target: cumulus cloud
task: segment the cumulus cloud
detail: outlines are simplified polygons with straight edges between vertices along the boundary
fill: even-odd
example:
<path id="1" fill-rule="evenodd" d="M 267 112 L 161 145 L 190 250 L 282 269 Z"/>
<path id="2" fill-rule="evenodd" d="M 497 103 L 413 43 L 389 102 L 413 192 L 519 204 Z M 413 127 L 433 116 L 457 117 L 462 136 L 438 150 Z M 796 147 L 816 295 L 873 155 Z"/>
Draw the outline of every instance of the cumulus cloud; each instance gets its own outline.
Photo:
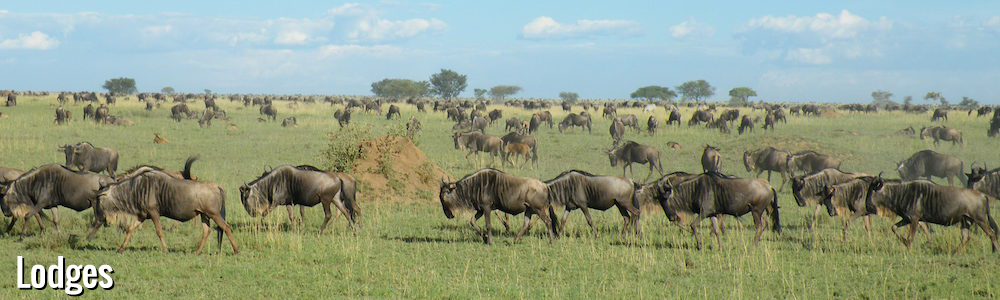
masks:
<path id="1" fill-rule="evenodd" d="M 384 45 L 366 46 L 352 44 L 348 45 L 325 45 L 319 48 L 319 55 L 324 58 L 337 58 L 352 55 L 363 55 L 376 56 L 398 54 L 402 52 L 400 48 L 393 46 Z"/>
<path id="2" fill-rule="evenodd" d="M 418 18 L 412 19 L 394 21 L 381 18 L 374 16 L 364 18 L 356 23 L 356 28 L 348 34 L 348 38 L 374 41 L 378 41 L 410 38 L 425 33 L 444 31 L 447 27 L 445 22 L 434 18 L 428 19 L 422 19 Z"/>
<path id="3" fill-rule="evenodd" d="M 633 21 L 623 20 L 579 20 L 571 24 L 562 24 L 549 17 L 541 16 L 531 21 L 522 28 L 521 36 L 526 39 L 558 39 L 579 38 L 593 36 L 629 35 L 638 33 L 639 29 L 639 24 Z"/>
<path id="4" fill-rule="evenodd" d="M 35 31 L 28 34 L 22 34 L 14 39 L 6 39 L 0 42 L 0 49 L 11 49 L 34 50 L 48 50 L 57 47 L 60 43 L 59 41 L 39 31 Z"/>
<path id="5" fill-rule="evenodd" d="M 838 14 L 821 13 L 811 16 L 786 16 L 782 17 L 768 16 L 751 19 L 742 29 L 738 30 L 736 36 L 742 41 L 745 51 L 753 53 L 767 53 L 767 56 L 790 62 L 818 65 L 835 63 L 836 61 L 883 57 L 883 53 L 888 44 L 885 40 L 893 28 L 893 22 L 884 17 L 869 19 L 853 14 L 845 9 Z"/>
<path id="6" fill-rule="evenodd" d="M 173 30 L 173 26 L 169 25 L 165 25 L 161 26 L 149 26 L 143 27 L 141 31 L 145 35 L 157 36 L 169 33 Z"/>
<path id="7" fill-rule="evenodd" d="M 1000 29 L 1000 16 L 994 16 L 985 22 L 984 21 L 984 26 L 993 28 L 998 29 Z"/>
<path id="8" fill-rule="evenodd" d="M 283 31 L 278 34 L 274 41 L 276 44 L 287 45 L 301 45 L 306 43 L 310 39 L 310 35 L 296 30 L 291 30 L 289 31 Z"/>
<path id="9" fill-rule="evenodd" d="M 780 17 L 768 16 L 750 20 L 748 26 L 751 30 L 760 29 L 788 33 L 812 33 L 828 38 L 852 38 L 865 31 L 890 29 L 893 25 L 885 16 L 876 21 L 872 21 L 853 14 L 846 10 L 842 10 L 838 16 L 827 13 L 819 13 L 814 16 L 807 16 L 803 17 L 793 16 Z"/>
<path id="10" fill-rule="evenodd" d="M 669 30 L 672 37 L 677 38 L 686 38 L 696 36 L 712 36 L 715 32 L 714 28 L 708 25 L 697 22 L 693 19 L 689 19 L 679 24 L 670 27 Z"/>
<path id="11" fill-rule="evenodd" d="M 800 48 L 789 51 L 785 57 L 786 60 L 799 62 L 809 64 L 820 65 L 832 63 L 832 58 L 827 54 L 824 49 L 817 49 Z"/>
<path id="12" fill-rule="evenodd" d="M 335 16 L 342 16 L 361 15 L 369 13 L 372 10 L 358 3 L 346 3 L 333 9 L 328 10 L 328 13 Z"/>

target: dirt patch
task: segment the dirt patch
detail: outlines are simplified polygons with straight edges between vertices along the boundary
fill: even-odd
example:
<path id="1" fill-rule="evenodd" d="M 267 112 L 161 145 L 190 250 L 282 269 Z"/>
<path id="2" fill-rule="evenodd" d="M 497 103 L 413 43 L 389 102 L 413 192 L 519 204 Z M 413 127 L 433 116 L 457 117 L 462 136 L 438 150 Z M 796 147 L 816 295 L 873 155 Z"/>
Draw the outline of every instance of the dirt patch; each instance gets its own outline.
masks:
<path id="1" fill-rule="evenodd" d="M 388 135 L 360 143 L 359 147 L 361 154 L 353 163 L 351 169 L 353 174 L 362 186 L 362 190 L 371 195 L 377 195 L 371 200 L 432 201 L 437 193 L 440 179 L 453 180 L 453 177 L 428 160 L 424 153 L 408 138 Z"/>

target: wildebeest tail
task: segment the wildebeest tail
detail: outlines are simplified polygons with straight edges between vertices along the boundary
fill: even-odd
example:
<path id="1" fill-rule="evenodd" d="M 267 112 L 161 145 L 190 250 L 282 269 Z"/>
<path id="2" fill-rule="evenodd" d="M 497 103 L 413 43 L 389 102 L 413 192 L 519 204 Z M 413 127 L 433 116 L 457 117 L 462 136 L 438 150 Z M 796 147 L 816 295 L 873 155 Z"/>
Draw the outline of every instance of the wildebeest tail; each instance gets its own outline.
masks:
<path id="1" fill-rule="evenodd" d="M 1000 229 L 998 229 L 998 226 L 996 222 L 990 213 L 989 208 L 989 197 L 987 197 L 986 216 L 987 214 L 988 221 L 990 226 L 993 231 L 994 235 L 1000 235 Z"/>
<path id="2" fill-rule="evenodd" d="M 182 173 L 183 178 L 187 180 L 194 180 L 192 179 L 193 177 L 191 171 L 191 167 L 193 164 L 198 158 L 197 156 L 190 156 L 186 161 L 184 165 L 184 167 Z"/>
<path id="3" fill-rule="evenodd" d="M 548 209 L 549 215 L 551 222 L 551 229 L 555 234 L 556 237 L 560 236 L 560 233 L 558 232 L 559 226 L 558 217 L 557 217 L 553 206 L 549 205 Z"/>
<path id="4" fill-rule="evenodd" d="M 781 228 L 779 212 L 779 207 L 778 202 L 777 193 L 772 187 L 772 196 L 773 198 L 771 206 L 772 211 L 771 214 L 772 222 L 774 223 L 772 226 L 772 230 L 778 233 L 781 233 Z"/>
<path id="5" fill-rule="evenodd" d="M 356 189 L 354 181 L 348 181 L 342 180 L 340 193 L 341 195 L 341 199 L 349 213 L 352 223 L 358 224 L 360 220 L 359 219 L 360 210 L 357 203 L 356 196 Z"/>
<path id="6" fill-rule="evenodd" d="M 227 219 L 226 218 L 225 192 L 220 186 L 219 189 L 220 193 L 222 196 L 222 201 L 220 201 L 221 208 L 220 209 L 220 215 L 223 220 Z M 223 232 L 221 224 L 216 224 L 217 236 L 217 242 L 221 252 L 222 246 Z M 188 167 L 185 168 L 185 173 L 188 174 Z M 190 164 L 185 164 L 188 165 Z"/>
<path id="7" fill-rule="evenodd" d="M 637 211 L 641 211 L 640 201 L 638 197 L 637 192 L 642 186 L 638 183 L 634 181 L 633 181 L 632 202 L 633 206 Z"/>

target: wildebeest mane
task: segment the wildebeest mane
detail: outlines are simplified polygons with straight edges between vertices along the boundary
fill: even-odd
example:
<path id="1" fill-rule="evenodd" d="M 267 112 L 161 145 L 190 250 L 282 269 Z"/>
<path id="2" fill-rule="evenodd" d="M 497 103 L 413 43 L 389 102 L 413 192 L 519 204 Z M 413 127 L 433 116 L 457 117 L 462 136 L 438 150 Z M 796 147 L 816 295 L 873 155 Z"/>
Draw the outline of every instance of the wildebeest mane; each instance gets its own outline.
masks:
<path id="1" fill-rule="evenodd" d="M 597 176 L 586 172 L 578 170 L 570 170 L 562 173 L 554 178 L 544 182 L 547 186 L 550 201 L 563 205 L 567 204 L 571 201 L 574 194 L 577 190 L 582 188 L 586 191 L 590 191 L 589 179 Z M 573 174 L 577 174 L 580 176 L 573 176 Z"/>
<path id="2" fill-rule="evenodd" d="M 300 165 L 295 167 L 295 168 L 301 170 L 314 171 L 319 172 L 323 172 L 323 170 L 311 165 Z"/>
<path id="3" fill-rule="evenodd" d="M 478 201 L 473 200 L 482 199 L 488 197 L 493 199 L 499 201 L 498 191 L 504 190 L 511 185 L 511 176 L 501 171 L 490 168 L 486 168 L 467 175 L 455 182 L 457 188 L 455 191 L 459 204 L 478 209 Z"/>

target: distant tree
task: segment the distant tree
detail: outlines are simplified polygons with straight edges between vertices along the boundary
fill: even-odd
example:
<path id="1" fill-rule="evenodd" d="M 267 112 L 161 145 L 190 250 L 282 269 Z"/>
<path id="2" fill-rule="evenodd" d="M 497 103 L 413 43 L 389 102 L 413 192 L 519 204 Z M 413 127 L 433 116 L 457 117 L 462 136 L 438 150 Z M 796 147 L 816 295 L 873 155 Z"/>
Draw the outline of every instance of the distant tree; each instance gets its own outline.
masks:
<path id="1" fill-rule="evenodd" d="M 695 80 L 686 82 L 676 87 L 676 88 L 684 100 L 692 100 L 696 102 L 702 101 L 714 95 L 715 87 L 712 87 L 706 80 Z"/>
<path id="2" fill-rule="evenodd" d="M 387 78 L 380 81 L 374 82 L 371 85 L 371 90 L 376 96 L 397 99 L 428 96 L 430 92 L 430 83 L 426 81 L 415 81 L 407 79 L 391 79 Z"/>
<path id="3" fill-rule="evenodd" d="M 643 99 L 647 101 L 659 100 L 668 101 L 672 100 L 678 95 L 667 87 L 652 85 L 650 86 L 640 87 L 635 91 L 630 94 L 631 99 Z"/>
<path id="4" fill-rule="evenodd" d="M 166 94 L 171 94 L 175 93 L 175 89 L 173 87 L 167 86 L 161 89 L 161 93 Z"/>
<path id="5" fill-rule="evenodd" d="M 911 105 L 912 103 L 912 96 L 905 96 L 903 102 L 904 105 Z"/>
<path id="6" fill-rule="evenodd" d="M 729 95 L 731 96 L 730 103 L 732 105 L 745 105 L 749 104 L 748 98 L 750 97 L 757 96 L 756 92 L 752 89 L 748 87 L 738 87 L 730 90 Z"/>
<path id="7" fill-rule="evenodd" d="M 485 100 L 485 97 L 483 97 L 487 94 L 488 90 L 484 89 L 476 88 L 474 91 L 475 97 L 479 100 Z"/>
<path id="8" fill-rule="evenodd" d="M 467 88 L 467 76 L 448 69 L 441 69 L 440 73 L 434 74 L 430 77 L 430 83 L 433 87 L 431 90 L 432 93 L 449 100 L 457 96 Z"/>
<path id="9" fill-rule="evenodd" d="M 964 97 L 963 95 L 963 98 L 961 102 L 958 104 L 961 106 L 973 107 L 977 107 L 979 105 L 978 101 L 968 97 Z"/>
<path id="10" fill-rule="evenodd" d="M 104 83 L 102 87 L 110 93 L 115 94 L 133 94 L 137 92 L 136 84 L 135 79 L 123 77 L 118 78 L 110 79 Z"/>
<path id="11" fill-rule="evenodd" d="M 896 104 L 890 99 L 893 95 L 891 92 L 883 90 L 876 90 L 871 93 L 871 96 L 873 99 L 872 103 L 878 106 L 882 106 L 883 107 L 890 104 Z"/>
<path id="12" fill-rule="evenodd" d="M 506 97 L 510 96 L 519 92 L 522 88 L 518 86 L 508 85 L 498 85 L 500 86 L 495 86 L 490 89 L 489 92 L 490 97 L 498 101 L 502 100 Z"/>
<path id="13" fill-rule="evenodd" d="M 924 100 L 930 102 L 940 100 L 942 97 L 940 93 L 938 92 L 929 92 L 924 96 Z"/>
<path id="14" fill-rule="evenodd" d="M 205 89 L 203 90 L 206 95 L 208 95 L 212 94 L 212 90 L 208 89 Z"/>
<path id="15" fill-rule="evenodd" d="M 562 100 L 572 104 L 573 103 L 577 102 L 579 96 L 577 93 L 573 92 L 561 92 L 560 91 L 559 96 Z"/>
<path id="16" fill-rule="evenodd" d="M 939 100 L 941 106 L 946 106 L 950 105 L 949 101 L 947 101 L 945 97 L 940 97 Z"/>

